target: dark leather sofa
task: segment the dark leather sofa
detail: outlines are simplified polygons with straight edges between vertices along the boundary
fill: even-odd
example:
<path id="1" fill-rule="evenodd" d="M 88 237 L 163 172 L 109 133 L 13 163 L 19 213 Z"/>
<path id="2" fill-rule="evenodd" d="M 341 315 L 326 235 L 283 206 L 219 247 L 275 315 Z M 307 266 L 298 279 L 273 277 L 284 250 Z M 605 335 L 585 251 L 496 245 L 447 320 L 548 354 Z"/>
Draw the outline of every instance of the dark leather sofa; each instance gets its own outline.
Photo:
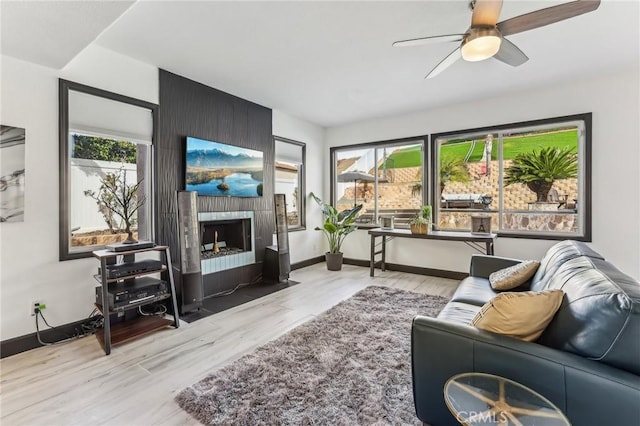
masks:
<path id="1" fill-rule="evenodd" d="M 496 294 L 490 287 L 488 277 L 492 272 L 519 262 L 515 259 L 478 255 L 472 257 L 469 277 L 463 280 L 450 302 L 436 318 L 419 316 L 414 319 L 412 330 L 412 367 L 414 400 L 418 419 L 433 426 L 458 424 L 445 405 L 443 391 L 446 380 L 456 374 L 467 372 L 482 372 L 503 376 L 529 387 L 553 402 L 568 418 L 574 426 L 640 425 L 640 283 L 623 273 L 584 243 L 564 240 L 550 248 L 543 259 L 537 272 L 530 282 L 515 290 L 562 289 L 565 293 L 562 306 L 537 342 L 528 342 L 478 329 L 469 325 L 476 312 Z"/>

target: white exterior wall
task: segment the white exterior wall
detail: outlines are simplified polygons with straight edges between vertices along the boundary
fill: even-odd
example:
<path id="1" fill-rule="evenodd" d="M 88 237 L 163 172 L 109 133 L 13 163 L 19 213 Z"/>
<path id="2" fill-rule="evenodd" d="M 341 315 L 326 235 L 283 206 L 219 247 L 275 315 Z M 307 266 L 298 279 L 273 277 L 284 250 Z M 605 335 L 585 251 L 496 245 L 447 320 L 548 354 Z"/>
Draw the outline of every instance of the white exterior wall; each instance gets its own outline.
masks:
<path id="1" fill-rule="evenodd" d="M 99 264 L 94 258 L 59 262 L 58 257 L 59 226 L 58 115 L 58 78 L 74 81 L 154 103 L 158 102 L 158 72 L 156 68 L 96 46 L 90 46 L 77 57 L 62 72 L 4 56 L 1 57 L 0 115 L 2 124 L 26 128 L 26 182 L 24 222 L 0 224 L 0 339 L 4 340 L 35 332 L 34 318 L 29 314 L 29 305 L 36 299 L 47 304 L 47 321 L 53 325 L 60 325 L 84 319 L 92 311 L 95 298 L 93 277 Z"/>
<path id="2" fill-rule="evenodd" d="M 80 227 L 79 232 L 91 231 L 98 229 L 106 229 L 107 225 L 102 215 L 99 211 L 96 201 L 92 198 L 84 195 L 84 191 L 91 190 L 98 194 L 100 190 L 101 182 L 101 178 L 109 173 L 117 173 L 122 166 L 126 175 L 126 180 L 128 184 L 135 184 L 137 180 L 136 164 L 96 160 L 76 159 L 71 159 L 70 176 L 71 187 L 70 190 L 70 230 Z"/>
<path id="3" fill-rule="evenodd" d="M 594 78 L 572 80 L 507 96 L 373 120 L 327 129 L 326 138 L 328 146 L 338 146 L 495 125 L 589 112 L 593 113 L 592 136 L 592 246 L 625 273 L 640 279 L 640 187 L 640 124 L 639 69 L 633 68 Z M 462 272 L 468 272 L 470 255 L 475 252 L 462 243 L 405 239 L 396 239 L 387 248 L 387 262 Z M 498 238 L 495 249 L 497 255 L 536 259 L 541 258 L 554 241 L 507 238 Z M 369 238 L 366 231 L 360 230 L 347 238 L 343 247 L 346 257 L 359 259 L 369 259 Z"/>
<path id="4" fill-rule="evenodd" d="M 295 198 L 293 195 L 296 190 L 298 186 L 297 180 L 291 180 L 297 178 L 297 174 L 291 174 L 293 179 L 286 179 L 281 175 L 286 172 L 276 172 L 275 175 L 276 188 L 275 193 L 281 193 L 285 194 L 286 205 L 286 209 L 287 213 L 291 213 L 298 208 L 297 207 L 294 202 Z"/>

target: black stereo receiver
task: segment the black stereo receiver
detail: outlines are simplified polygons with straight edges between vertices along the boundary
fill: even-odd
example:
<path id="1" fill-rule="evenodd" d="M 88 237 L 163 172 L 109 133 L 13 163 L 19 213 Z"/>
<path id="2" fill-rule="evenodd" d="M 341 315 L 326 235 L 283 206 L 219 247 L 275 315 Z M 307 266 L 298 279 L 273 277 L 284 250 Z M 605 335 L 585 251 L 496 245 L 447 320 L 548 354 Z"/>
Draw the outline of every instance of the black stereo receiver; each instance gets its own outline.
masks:
<path id="1" fill-rule="evenodd" d="M 157 260 L 153 260 L 145 260 L 127 263 L 116 264 L 112 265 L 107 265 L 107 278 L 111 279 L 124 277 L 147 272 L 158 271 L 162 270 L 163 262 Z"/>
<path id="2" fill-rule="evenodd" d="M 130 281 L 114 283 L 109 285 L 108 290 L 109 303 L 108 304 L 110 310 L 122 308 L 134 304 L 147 301 L 151 302 L 168 296 L 168 287 L 165 281 L 149 277 L 143 277 Z M 102 299 L 102 287 L 96 287 L 96 303 L 103 306 Z"/>
<path id="3" fill-rule="evenodd" d="M 148 241 L 139 241 L 135 243 L 121 243 L 109 244 L 105 246 L 108 251 L 117 252 L 131 251 L 149 248 L 153 248 L 155 245 L 155 243 Z"/>

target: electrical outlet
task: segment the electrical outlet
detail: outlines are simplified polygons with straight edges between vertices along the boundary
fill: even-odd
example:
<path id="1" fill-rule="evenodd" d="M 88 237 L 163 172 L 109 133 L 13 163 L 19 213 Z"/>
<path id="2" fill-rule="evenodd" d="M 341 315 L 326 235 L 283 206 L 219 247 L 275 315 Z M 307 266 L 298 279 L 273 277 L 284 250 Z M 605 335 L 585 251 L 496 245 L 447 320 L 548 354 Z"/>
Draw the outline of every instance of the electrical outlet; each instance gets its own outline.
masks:
<path id="1" fill-rule="evenodd" d="M 39 300 L 35 300 L 37 301 L 33 301 L 30 303 L 29 312 L 31 316 L 35 316 L 35 309 L 38 308 L 42 311 L 42 310 L 46 309 L 46 305 L 41 301 Z"/>

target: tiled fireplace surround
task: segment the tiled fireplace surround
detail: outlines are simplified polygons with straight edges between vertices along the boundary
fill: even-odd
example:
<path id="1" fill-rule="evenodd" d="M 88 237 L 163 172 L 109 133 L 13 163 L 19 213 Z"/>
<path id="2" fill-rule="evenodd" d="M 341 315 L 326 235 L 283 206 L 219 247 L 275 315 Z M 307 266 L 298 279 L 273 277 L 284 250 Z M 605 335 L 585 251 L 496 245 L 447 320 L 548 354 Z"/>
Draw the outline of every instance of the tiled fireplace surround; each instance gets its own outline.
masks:
<path id="1" fill-rule="evenodd" d="M 201 256 L 201 269 L 203 275 L 248 265 L 255 264 L 255 236 L 254 211 L 230 211 L 228 212 L 198 212 L 198 218 L 201 235 L 201 244 L 208 251 Z M 214 231 L 218 231 L 218 242 L 220 246 L 227 245 L 220 249 L 220 253 L 213 254 Z M 224 254 L 227 248 L 239 249 L 238 253 L 235 249 L 233 254 Z M 205 256 L 213 256 L 208 258 Z"/>

